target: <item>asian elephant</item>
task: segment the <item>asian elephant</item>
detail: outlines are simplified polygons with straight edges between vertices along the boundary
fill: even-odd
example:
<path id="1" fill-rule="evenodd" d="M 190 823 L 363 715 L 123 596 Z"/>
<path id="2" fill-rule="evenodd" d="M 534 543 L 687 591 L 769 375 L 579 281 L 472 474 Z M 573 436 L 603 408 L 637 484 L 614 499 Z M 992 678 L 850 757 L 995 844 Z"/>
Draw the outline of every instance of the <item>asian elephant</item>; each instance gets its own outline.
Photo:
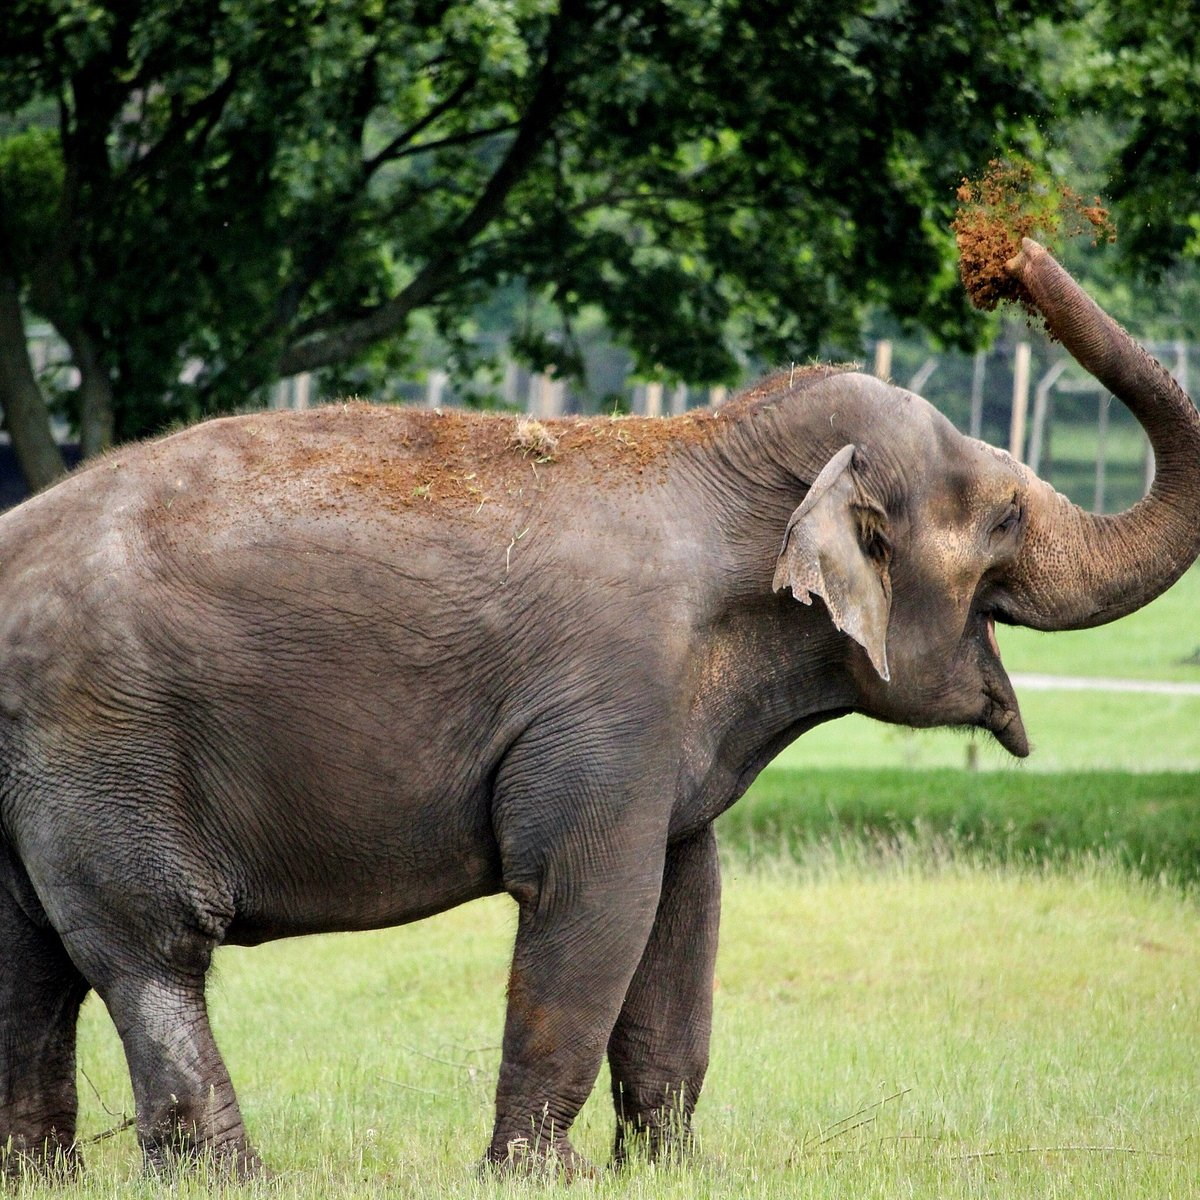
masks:
<path id="1" fill-rule="evenodd" d="M 320 931 L 367 929 L 411 921 L 486 894 L 508 892 L 519 909 L 489 1160 L 583 1169 L 568 1132 L 607 1054 L 618 1120 L 617 1157 L 639 1136 L 652 1153 L 686 1131 L 706 1070 L 720 891 L 713 823 L 780 749 L 815 725 L 852 711 L 911 726 L 964 725 L 989 729 L 1014 756 L 1028 754 L 1026 732 L 993 635 L 997 621 L 1055 631 L 1113 621 L 1163 592 L 1200 553 L 1200 416 L 1168 374 L 1082 293 L 1046 250 L 1029 241 L 1009 266 L 1072 355 L 1138 415 L 1158 466 L 1150 495 L 1116 518 L 1083 513 L 1009 455 L 960 434 L 922 398 L 868 376 L 824 366 L 774 375 L 721 408 L 672 418 L 578 418 L 540 424 L 499 416 L 350 405 L 221 419 L 109 455 L 0 518 L 0 1144 L 8 1169 L 72 1170 L 76 1154 L 75 1024 L 81 1002 L 95 988 L 117 1025 L 133 1080 L 139 1141 L 151 1166 L 208 1154 L 241 1175 L 260 1168 L 205 1012 L 205 977 L 214 948 Z"/>

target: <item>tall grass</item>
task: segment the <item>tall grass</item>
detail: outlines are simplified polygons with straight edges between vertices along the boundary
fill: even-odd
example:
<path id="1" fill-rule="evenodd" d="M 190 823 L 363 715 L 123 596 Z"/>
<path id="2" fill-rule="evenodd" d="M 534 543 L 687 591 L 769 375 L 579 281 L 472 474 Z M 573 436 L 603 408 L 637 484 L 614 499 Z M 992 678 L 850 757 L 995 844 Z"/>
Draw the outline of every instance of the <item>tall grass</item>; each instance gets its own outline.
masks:
<path id="1" fill-rule="evenodd" d="M 1162 876 L 1182 885 L 1200 884 L 1200 777 L 1182 772 L 1147 774 L 1088 772 L 1019 775 L 957 770 L 806 770 L 769 768 L 719 823 L 723 843 L 751 856 L 785 853 L 803 859 L 814 843 L 854 846 L 917 837 L 950 840 L 958 853 L 989 863 L 1056 863 L 1099 851 L 1126 868 L 1151 878 Z"/>

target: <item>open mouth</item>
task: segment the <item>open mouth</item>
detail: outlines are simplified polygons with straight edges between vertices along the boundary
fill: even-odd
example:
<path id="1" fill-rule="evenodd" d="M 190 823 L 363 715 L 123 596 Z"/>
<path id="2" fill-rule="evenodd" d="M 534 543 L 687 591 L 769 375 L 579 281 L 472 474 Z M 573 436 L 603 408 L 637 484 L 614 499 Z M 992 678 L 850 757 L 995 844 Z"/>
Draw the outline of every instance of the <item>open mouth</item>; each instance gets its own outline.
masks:
<path id="1" fill-rule="evenodd" d="M 999 648 L 995 633 L 995 622 L 991 613 L 984 616 L 984 640 L 991 659 L 984 664 L 984 688 L 985 708 L 979 723 L 991 732 L 1002 746 L 1015 757 L 1023 758 L 1029 755 L 1029 745 L 1014 690 L 1001 661 Z"/>

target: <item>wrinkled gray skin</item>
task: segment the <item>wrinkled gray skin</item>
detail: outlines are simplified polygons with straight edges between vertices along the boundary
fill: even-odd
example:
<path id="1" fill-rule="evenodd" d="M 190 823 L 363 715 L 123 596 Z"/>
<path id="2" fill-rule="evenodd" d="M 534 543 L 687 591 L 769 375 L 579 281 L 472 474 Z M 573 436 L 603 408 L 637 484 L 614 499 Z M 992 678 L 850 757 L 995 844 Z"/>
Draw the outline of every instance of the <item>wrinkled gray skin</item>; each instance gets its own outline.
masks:
<path id="1" fill-rule="evenodd" d="M 820 371 L 781 377 L 650 455 L 574 451 L 549 464 L 520 459 L 481 501 L 392 498 L 354 473 L 355 447 L 389 441 L 402 460 L 443 417 L 355 408 L 222 419 L 107 458 L 0 520 L 0 1133 L 8 1168 L 74 1169 L 75 1021 L 86 991 L 99 992 L 123 1040 L 135 1090 L 139 1139 L 152 1166 L 209 1152 L 239 1174 L 259 1168 L 205 1015 L 204 977 L 216 945 L 403 923 L 502 890 L 520 906 L 490 1160 L 556 1160 L 581 1170 L 567 1133 L 608 1054 L 618 1117 L 617 1157 L 637 1133 L 653 1152 L 686 1129 L 707 1065 L 720 884 L 712 824 L 779 749 L 816 724 L 853 711 L 904 724 L 983 726 L 1017 756 L 1028 752 L 1017 704 L 995 648 L 994 620 L 1058 629 L 1102 622 L 1143 604 L 1172 582 L 1200 550 L 1200 423 L 1190 402 L 1030 243 L 1018 269 L 1069 348 L 1140 414 L 1159 455 L 1153 495 L 1117 520 L 1081 514 L 1006 455 L 961 435 L 922 399 L 863 375 Z M 629 441 L 659 436 L 648 424 L 628 423 Z"/>

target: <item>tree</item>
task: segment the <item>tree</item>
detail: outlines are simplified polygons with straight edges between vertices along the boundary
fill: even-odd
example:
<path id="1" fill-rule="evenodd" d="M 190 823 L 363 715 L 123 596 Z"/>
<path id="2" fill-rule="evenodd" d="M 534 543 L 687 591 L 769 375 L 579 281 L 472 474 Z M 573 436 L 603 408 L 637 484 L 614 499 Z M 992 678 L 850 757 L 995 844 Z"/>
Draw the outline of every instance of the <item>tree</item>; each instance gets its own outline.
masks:
<path id="1" fill-rule="evenodd" d="M 1035 153 L 1047 168 L 1046 177 L 1057 177 L 1111 209 L 1117 233 L 1115 246 L 1092 246 L 1084 238 L 1056 249 L 1105 310 L 1116 312 L 1145 339 L 1200 339 L 1200 121 L 1193 99 L 1200 86 L 1200 5 L 1194 0 L 1174 0 L 1154 5 L 1100 1 L 1085 3 L 1034 33 L 1033 50 L 1042 67 L 1045 91 L 1062 97 L 1060 118 L 1045 130 Z"/>
<path id="2" fill-rule="evenodd" d="M 1200 112 L 1195 101 L 1200 88 L 1200 4 L 1193 0 L 1168 0 L 1153 4 L 1120 4 L 1107 0 L 1082 17 L 1088 53 L 1080 62 L 1074 88 L 1081 103 L 1103 114 L 1118 134 L 1105 163 L 1109 190 L 1122 219 L 1122 252 L 1131 263 L 1156 281 L 1177 264 L 1200 262 Z"/>
<path id="3" fill-rule="evenodd" d="M 0 62 L 0 302 L 0 403 L 31 482 L 45 482 L 45 407 L 17 343 L 22 308 L 51 322 L 68 344 L 81 383 L 65 400 L 87 453 L 175 420 L 231 407 L 282 374 L 343 368 L 383 346 L 399 357 L 413 315 L 427 311 L 450 340 L 475 305 L 514 281 L 551 300 L 562 329 L 529 329 L 520 344 L 534 364 L 571 369 L 571 320 L 595 305 L 643 366 L 699 380 L 729 379 L 746 352 L 778 361 L 806 357 L 827 344 L 854 345 L 863 306 L 877 303 L 950 339 L 969 339 L 972 324 L 954 279 L 947 223 L 956 182 L 1049 110 L 1028 45 L 1036 17 L 1060 11 L 1054 0 L 822 0 L 222 0 L 10 0 Z"/>

